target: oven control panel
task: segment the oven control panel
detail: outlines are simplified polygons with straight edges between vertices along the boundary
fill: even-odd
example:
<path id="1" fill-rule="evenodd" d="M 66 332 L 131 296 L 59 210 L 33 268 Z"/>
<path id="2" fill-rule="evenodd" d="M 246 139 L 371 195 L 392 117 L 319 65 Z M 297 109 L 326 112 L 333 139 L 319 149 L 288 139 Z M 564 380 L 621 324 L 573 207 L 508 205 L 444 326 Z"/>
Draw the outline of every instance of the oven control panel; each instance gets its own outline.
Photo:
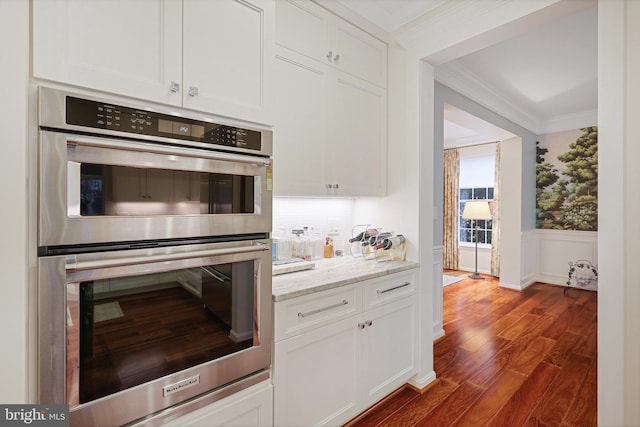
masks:
<path id="1" fill-rule="evenodd" d="M 224 125 L 202 120 L 197 120 L 107 103 L 70 96 L 66 96 L 66 124 L 133 134 L 173 138 L 183 140 L 201 142 L 207 144 L 240 148 L 261 151 L 261 135 L 259 131 Z"/>

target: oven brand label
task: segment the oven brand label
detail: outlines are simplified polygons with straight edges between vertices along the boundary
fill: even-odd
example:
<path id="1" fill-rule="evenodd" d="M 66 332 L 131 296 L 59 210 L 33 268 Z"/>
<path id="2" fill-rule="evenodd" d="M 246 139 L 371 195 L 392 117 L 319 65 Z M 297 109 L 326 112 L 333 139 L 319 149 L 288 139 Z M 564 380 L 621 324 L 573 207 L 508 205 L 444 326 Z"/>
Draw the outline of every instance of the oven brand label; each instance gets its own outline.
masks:
<path id="1" fill-rule="evenodd" d="M 200 375 L 196 375 L 196 376 L 183 380 L 173 384 L 169 385 L 163 387 L 163 397 L 167 396 L 180 391 L 189 387 L 197 385 L 200 383 Z"/>

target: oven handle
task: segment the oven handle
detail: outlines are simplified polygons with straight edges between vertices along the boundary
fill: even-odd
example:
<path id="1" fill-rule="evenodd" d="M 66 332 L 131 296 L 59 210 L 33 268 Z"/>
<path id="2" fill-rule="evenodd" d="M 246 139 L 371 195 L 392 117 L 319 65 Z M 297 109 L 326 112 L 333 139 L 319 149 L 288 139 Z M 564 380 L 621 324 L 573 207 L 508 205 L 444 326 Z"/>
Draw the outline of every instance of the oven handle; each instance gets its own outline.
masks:
<path id="1" fill-rule="evenodd" d="M 172 254 L 165 254 L 101 260 L 78 260 L 75 255 L 66 257 L 65 262 L 65 271 L 71 272 L 113 267 L 169 261 L 185 259 L 234 254 L 256 252 L 269 250 L 268 246 L 262 243 L 255 243 L 254 246 L 246 247 L 237 247 L 205 250 Z"/>
<path id="2" fill-rule="evenodd" d="M 204 158 L 212 160 L 217 160 L 253 164 L 261 166 L 269 166 L 273 163 L 270 158 L 231 153 L 203 150 L 197 151 L 179 147 L 168 147 L 160 145 L 144 144 L 133 142 L 123 142 L 115 140 L 86 137 L 79 138 L 67 136 L 67 145 L 72 146 L 80 146 L 93 147 L 145 152 L 157 154 L 174 155 L 178 155 L 188 157 Z"/>

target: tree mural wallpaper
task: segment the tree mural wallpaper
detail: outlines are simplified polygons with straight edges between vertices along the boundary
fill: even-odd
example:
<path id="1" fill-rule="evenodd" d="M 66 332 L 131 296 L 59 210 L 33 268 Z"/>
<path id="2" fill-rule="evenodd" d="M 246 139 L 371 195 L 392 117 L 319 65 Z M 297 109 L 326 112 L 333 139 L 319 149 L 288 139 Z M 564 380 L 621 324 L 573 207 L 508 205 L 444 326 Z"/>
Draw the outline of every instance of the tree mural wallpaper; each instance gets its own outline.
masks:
<path id="1" fill-rule="evenodd" d="M 538 142 L 536 148 L 536 193 L 537 197 L 536 216 L 536 227 L 546 229 L 597 231 L 597 186 L 598 180 L 597 127 L 593 126 L 580 129 L 580 133 L 574 142 L 568 143 L 568 150 L 556 156 L 558 163 L 546 158 L 553 144 L 557 145 L 558 139 L 565 138 L 566 134 L 548 136 L 546 141 Z"/>

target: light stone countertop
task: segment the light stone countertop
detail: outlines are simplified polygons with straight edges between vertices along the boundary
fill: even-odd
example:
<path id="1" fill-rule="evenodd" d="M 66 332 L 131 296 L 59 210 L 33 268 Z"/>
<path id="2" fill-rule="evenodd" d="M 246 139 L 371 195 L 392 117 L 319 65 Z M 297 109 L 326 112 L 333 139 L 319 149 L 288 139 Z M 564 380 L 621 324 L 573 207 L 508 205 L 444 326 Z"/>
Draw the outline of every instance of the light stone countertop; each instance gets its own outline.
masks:
<path id="1" fill-rule="evenodd" d="M 378 261 L 374 259 L 365 259 L 361 257 L 344 256 L 338 257 L 314 260 L 315 265 L 314 269 L 273 276 L 272 281 L 272 287 L 273 301 L 280 301 L 346 285 L 410 269 L 419 267 L 419 263 L 410 261 Z"/>

